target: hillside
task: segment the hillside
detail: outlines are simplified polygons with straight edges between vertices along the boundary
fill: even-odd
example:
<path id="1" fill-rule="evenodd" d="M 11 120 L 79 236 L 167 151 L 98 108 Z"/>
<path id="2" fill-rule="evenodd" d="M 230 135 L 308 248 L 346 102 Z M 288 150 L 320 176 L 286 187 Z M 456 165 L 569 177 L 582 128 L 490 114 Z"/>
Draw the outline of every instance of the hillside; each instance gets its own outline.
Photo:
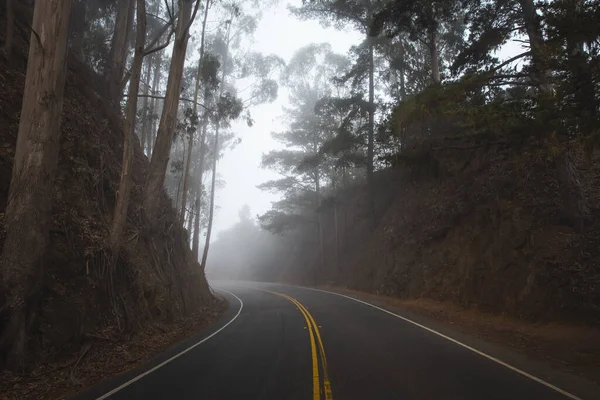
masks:
<path id="1" fill-rule="evenodd" d="M 340 262 L 336 263 L 335 229 L 333 206 L 324 213 L 325 271 L 318 271 L 318 253 L 312 252 L 313 267 L 309 271 L 298 264 L 281 277 L 308 284 L 327 283 L 398 298 L 425 298 L 451 302 L 465 307 L 537 321 L 564 319 L 600 324 L 600 272 L 598 268 L 600 231 L 600 212 L 596 206 L 600 198 L 600 169 L 596 163 L 585 164 L 580 148 L 574 151 L 585 195 L 591 208 L 591 215 L 583 232 L 579 232 L 561 215 L 561 201 L 554 165 L 545 149 L 504 141 L 498 144 L 484 144 L 476 139 L 457 138 L 428 141 L 399 161 L 400 165 L 377 173 L 375 180 L 376 227 L 370 234 L 367 191 L 365 185 L 357 185 L 338 194 Z"/>
<path id="2" fill-rule="evenodd" d="M 29 342 L 36 359 L 28 361 L 29 368 L 41 367 L 43 371 L 72 367 L 77 359 L 87 355 L 80 363 L 80 370 L 88 358 L 109 357 L 120 349 L 114 343 L 125 343 L 138 331 L 148 335 L 151 327 L 169 326 L 172 331 L 158 346 L 164 346 L 185 328 L 184 319 L 192 316 L 202 324 L 215 316 L 212 309 L 221 307 L 211 294 L 206 280 L 188 246 L 188 234 L 177 222 L 176 214 L 167 195 L 162 193 L 160 225 L 152 231 L 146 226 L 141 214 L 142 188 L 149 162 L 137 142 L 134 150 L 133 187 L 122 249 L 116 261 L 112 262 L 107 242 L 119 180 L 122 156 L 122 120 L 109 106 L 94 87 L 100 79 L 90 70 L 70 55 L 64 103 L 58 172 L 53 193 L 54 203 L 52 225 L 44 272 L 39 278 L 41 290 L 34 306 L 37 316 Z M 13 162 L 25 77 L 27 44 L 21 31 L 15 35 L 15 46 L 11 63 L 0 58 L 0 217 L 4 216 Z M 0 218 L 0 247 L 4 239 L 4 224 Z M 5 33 L 4 18 L 0 18 L 0 32 Z M 103 343 L 113 343 L 107 351 Z M 0 331 L 5 321 L 0 319 Z M 93 367 L 102 367 L 101 362 Z"/>

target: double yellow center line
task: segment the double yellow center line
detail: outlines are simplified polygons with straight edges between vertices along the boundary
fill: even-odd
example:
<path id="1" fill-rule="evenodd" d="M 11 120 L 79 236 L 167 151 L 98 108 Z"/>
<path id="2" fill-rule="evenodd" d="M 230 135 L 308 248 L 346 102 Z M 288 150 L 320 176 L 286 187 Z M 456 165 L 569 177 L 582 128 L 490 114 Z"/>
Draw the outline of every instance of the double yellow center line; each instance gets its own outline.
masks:
<path id="1" fill-rule="evenodd" d="M 284 298 L 294 303 L 303 315 L 306 321 L 310 337 L 312 359 L 313 379 L 313 400 L 321 400 L 321 389 L 319 373 L 319 364 L 318 360 L 320 357 L 321 363 L 321 369 L 323 377 L 323 392 L 325 400 L 333 400 L 331 386 L 328 374 L 327 363 L 323 344 L 319 329 L 314 319 L 307 309 L 299 302 L 295 299 L 287 295 L 280 293 L 266 290 L 264 291 Z"/>

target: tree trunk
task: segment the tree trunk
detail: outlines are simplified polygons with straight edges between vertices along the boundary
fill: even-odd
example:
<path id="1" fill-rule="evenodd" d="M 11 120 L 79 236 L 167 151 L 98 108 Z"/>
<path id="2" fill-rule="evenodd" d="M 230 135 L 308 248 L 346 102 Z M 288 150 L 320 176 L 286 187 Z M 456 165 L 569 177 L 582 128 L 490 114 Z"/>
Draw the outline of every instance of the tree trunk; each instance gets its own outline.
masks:
<path id="1" fill-rule="evenodd" d="M 25 86 L 18 134 L 18 138 L 5 217 L 6 235 L 0 266 L 1 286 L 0 291 L 6 294 L 2 319 L 7 322 L 0 343 L 0 349 L 7 354 L 7 366 L 11 368 L 21 368 L 25 362 L 28 331 L 34 316 L 32 298 L 39 292 L 52 214 L 52 197 L 59 153 L 60 128 L 66 70 L 68 29 L 71 9 L 71 0 L 36 1 L 33 18 Z"/>
<path id="2" fill-rule="evenodd" d="M 429 46 L 431 62 L 432 78 L 434 85 L 441 85 L 441 79 L 440 64 L 438 47 L 437 40 L 437 26 L 432 24 L 429 29 L 428 35 L 429 37 Z"/>
<path id="3" fill-rule="evenodd" d="M 180 223 L 183 227 L 185 219 L 187 202 L 187 195 L 189 183 L 189 179 L 191 162 L 193 146 L 193 138 L 190 133 L 190 136 L 188 137 L 188 141 L 187 156 L 185 162 L 185 168 L 183 172 L 183 186 L 181 206 L 180 217 Z"/>
<path id="4" fill-rule="evenodd" d="M 200 227 L 201 207 L 200 209 L 201 203 L 201 192 L 200 187 L 196 194 L 195 203 L 195 210 L 193 232 L 192 248 L 193 258 L 195 262 L 198 262 L 199 250 L 199 241 Z"/>
<path id="5" fill-rule="evenodd" d="M 568 61 L 568 66 L 570 73 L 570 83 L 574 93 L 574 99 L 578 109 L 576 112 L 579 118 L 578 122 L 581 134 L 586 137 L 594 133 L 598 126 L 598 100 L 596 96 L 592 66 L 588 61 L 584 48 L 584 44 L 577 34 L 566 33 L 566 46 Z M 584 0 L 570 0 L 567 4 L 567 15 L 580 15 Z M 594 139 L 590 138 L 591 140 L 586 140 L 586 156 L 591 159 L 589 144 L 592 144 L 591 152 L 595 144 L 593 144 Z"/>
<path id="6" fill-rule="evenodd" d="M 86 7 L 85 0 L 76 0 L 73 4 L 71 23 L 71 30 L 70 34 L 71 50 L 80 61 L 85 62 L 85 57 L 83 48 L 84 42 L 84 36 L 86 28 Z"/>
<path id="7" fill-rule="evenodd" d="M 149 91 L 150 83 L 152 72 L 152 62 L 150 58 L 145 58 L 146 66 L 144 76 L 144 86 L 142 92 L 144 96 L 142 99 L 142 117 L 142 125 L 140 133 L 140 141 L 143 153 L 145 154 L 149 154 L 149 150 L 147 148 L 147 144 L 148 140 L 147 138 L 150 133 L 148 132 L 149 128 L 149 111 L 148 113 L 149 105 L 148 97 Z"/>
<path id="8" fill-rule="evenodd" d="M 589 217 L 589 209 L 586 204 L 581 185 L 578 172 L 576 168 L 573 164 L 571 156 L 569 151 L 566 149 L 561 151 L 555 159 L 555 163 L 557 170 L 557 176 L 559 184 L 559 188 L 563 204 L 564 210 L 569 221 L 579 232 L 583 231 L 585 222 Z"/>
<path id="9" fill-rule="evenodd" d="M 218 155 L 219 126 L 217 122 L 215 130 L 215 136 L 213 150 L 213 156 L 212 171 L 211 184 L 210 205 L 208 222 L 206 236 L 205 245 L 203 250 L 203 254 L 201 264 L 201 269 L 204 273 L 206 267 L 206 263 L 209 249 L 213 221 L 214 215 L 214 204 L 216 176 L 216 171 Z"/>
<path id="10" fill-rule="evenodd" d="M 154 146 L 155 139 L 157 132 L 157 120 L 156 116 L 158 115 L 158 99 L 153 98 L 151 101 L 151 106 L 150 106 L 152 121 L 151 126 L 150 133 L 147 137 L 148 158 L 151 158 Z M 154 54 L 154 73 L 152 87 L 152 92 L 157 95 L 160 88 L 161 75 L 162 61 L 162 54 Z"/>
<path id="11" fill-rule="evenodd" d="M 200 209 L 201 202 L 203 183 L 203 179 L 206 148 L 206 137 L 208 122 L 207 118 L 205 118 L 202 129 L 202 133 L 200 137 L 199 165 L 198 178 L 198 187 L 196 197 L 196 212 L 194 226 L 194 230 L 192 248 L 194 260 L 198 261 L 199 251 L 199 239 L 200 227 L 201 207 Z"/>
<path id="12" fill-rule="evenodd" d="M 111 46 L 106 74 L 106 78 L 108 83 L 108 92 L 111 99 L 114 103 L 118 105 L 122 99 L 121 86 L 125 71 L 126 63 L 128 52 L 129 35 L 132 23 L 132 18 L 133 8 L 136 0 L 120 0 L 118 4 L 114 31 Z"/>
<path id="13" fill-rule="evenodd" d="M 212 230 L 212 226 L 214 215 L 214 204 L 216 176 L 216 171 L 219 147 L 218 148 L 219 138 L 219 120 L 215 125 L 215 136 L 213 150 L 213 163 L 212 167 L 211 190 L 208 222 L 205 243 L 202 259 L 200 267 L 202 272 L 205 272 Z M 222 70 L 219 94 L 219 98 L 222 97 L 224 89 L 226 76 L 224 71 L 228 61 L 228 55 L 230 40 L 230 35 L 233 15 L 228 23 L 228 27 L 226 35 L 226 48 L 222 65 Z"/>
<path id="14" fill-rule="evenodd" d="M 336 279 L 339 278 L 340 274 L 340 246 L 339 235 L 338 214 L 338 210 L 337 197 L 334 201 L 334 217 L 335 239 L 335 243 L 336 249 L 335 247 L 336 259 Z"/>
<path id="15" fill-rule="evenodd" d="M 175 205 L 177 205 L 181 202 L 179 202 L 181 190 L 181 186 L 184 173 L 184 171 L 182 170 L 178 180 L 177 190 L 176 194 Z M 184 151 L 184 153 L 186 148 L 185 141 L 183 141 Z M 183 163 L 185 163 L 185 157 L 186 155 L 184 154 L 184 158 Z"/>
<path id="16" fill-rule="evenodd" d="M 125 119 L 124 136 L 123 157 L 119 188 L 117 196 L 110 237 L 110 244 L 113 255 L 118 253 L 123 230 L 126 222 L 132 182 L 133 158 L 133 147 L 137 114 L 138 93 L 144 56 L 144 49 L 146 38 L 146 13 L 145 0 L 137 0 L 137 26 L 135 50 L 132 67 Z"/>
<path id="17" fill-rule="evenodd" d="M 195 204 L 192 204 L 188 213 L 187 225 L 188 239 L 188 245 L 191 245 L 192 237 L 192 231 L 194 218 L 195 208 Z M 192 191 L 192 195 L 193 197 L 193 193 Z"/>
<path id="18" fill-rule="evenodd" d="M 528 37 L 532 56 L 532 79 L 535 83 L 541 92 L 547 92 L 551 90 L 548 80 L 549 75 L 545 60 L 544 47 L 544 40 L 542 34 L 539 20 L 536 11 L 534 0 L 519 0 L 522 11 L 523 19 Z"/>
<path id="19" fill-rule="evenodd" d="M 11 61 L 13 43 L 14 41 L 14 32 L 15 20 L 14 5 L 13 0 L 6 0 L 6 32 L 4 50 L 7 60 Z"/>
<path id="20" fill-rule="evenodd" d="M 369 185 L 372 184 L 374 165 L 374 115 L 375 111 L 374 98 L 374 45 L 372 39 L 368 37 L 369 43 L 369 123 L 367 153 L 367 178 Z"/>
<path id="21" fill-rule="evenodd" d="M 149 168 L 145 189 L 144 208 L 148 220 L 152 225 L 158 221 L 161 195 L 170 154 L 173 136 L 177 119 L 177 114 L 181 89 L 181 83 L 189 35 L 188 29 L 190 22 L 193 0 L 182 0 L 180 9 L 169 74 L 161 118 Z"/>
<path id="22" fill-rule="evenodd" d="M 197 115 L 197 106 L 201 76 L 201 70 L 204 53 L 204 46 L 206 26 L 210 4 L 210 0 L 207 0 L 205 7 L 205 11 L 202 24 L 200 48 L 200 54 L 196 74 L 195 87 L 193 101 L 193 114 Z M 189 174 L 191 163 L 193 144 L 193 137 L 191 134 L 189 138 L 188 156 L 185 168 L 182 202 L 180 221 L 182 225 L 185 217 L 185 209 L 187 201 L 187 195 L 190 177 Z"/>
<path id="23" fill-rule="evenodd" d="M 406 100 L 407 95 L 406 90 L 406 79 L 405 62 L 405 58 L 404 49 L 402 46 L 402 53 L 401 57 L 402 57 L 401 65 L 402 65 L 399 71 L 400 75 L 400 93 L 401 99 L 402 101 Z"/>
<path id="24" fill-rule="evenodd" d="M 324 248 L 323 225 L 322 218 L 322 214 L 320 208 L 321 203 L 320 200 L 320 182 L 319 173 L 317 170 L 315 180 L 315 186 L 317 221 L 319 248 L 320 257 L 319 259 L 320 265 L 321 281 L 325 273 Z"/>

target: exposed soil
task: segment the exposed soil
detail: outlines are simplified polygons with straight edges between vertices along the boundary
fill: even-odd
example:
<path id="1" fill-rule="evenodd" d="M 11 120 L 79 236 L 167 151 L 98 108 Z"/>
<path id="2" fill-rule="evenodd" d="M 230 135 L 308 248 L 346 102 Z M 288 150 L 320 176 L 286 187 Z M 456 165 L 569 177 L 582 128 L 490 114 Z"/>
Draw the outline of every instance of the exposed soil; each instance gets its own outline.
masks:
<path id="1" fill-rule="evenodd" d="M 381 303 L 420 314 L 442 323 L 458 331 L 514 350 L 550 365 L 557 370 L 575 374 L 600 385 L 600 328 L 581 325 L 570 325 L 554 323 L 534 323 L 505 316 L 487 313 L 472 309 L 467 309 L 448 302 L 439 302 L 423 298 L 404 300 L 387 296 L 383 296 L 337 287 L 326 287 L 327 289 L 366 300 Z"/>

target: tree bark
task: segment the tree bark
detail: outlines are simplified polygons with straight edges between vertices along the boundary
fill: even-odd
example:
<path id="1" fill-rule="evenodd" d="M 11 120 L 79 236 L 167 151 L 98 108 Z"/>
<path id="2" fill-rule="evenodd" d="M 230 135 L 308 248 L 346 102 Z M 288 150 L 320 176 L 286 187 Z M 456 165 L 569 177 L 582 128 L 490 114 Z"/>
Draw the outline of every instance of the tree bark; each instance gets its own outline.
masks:
<path id="1" fill-rule="evenodd" d="M 133 9 L 136 0 L 119 0 L 118 4 L 114 31 L 109 56 L 109 60 L 106 72 L 106 77 L 108 85 L 108 92 L 111 99 L 114 103 L 118 105 L 122 99 L 121 86 L 125 71 L 126 63 L 128 52 L 129 34 L 131 30 Z"/>
<path id="2" fill-rule="evenodd" d="M 84 36 L 86 28 L 86 7 L 85 0 L 74 0 L 72 13 L 70 38 L 71 42 L 71 50 L 80 61 L 85 62 L 85 57 L 83 48 L 84 42 Z"/>
<path id="3" fill-rule="evenodd" d="M 374 45 L 372 39 L 368 37 L 369 43 L 369 128 L 368 133 L 367 156 L 367 178 L 369 185 L 372 185 L 374 165 L 374 115 L 375 111 L 374 98 Z"/>
<path id="4" fill-rule="evenodd" d="M 194 260 L 198 261 L 199 251 L 199 234 L 200 232 L 201 202 L 203 183 L 204 166 L 206 153 L 206 136 L 208 123 L 208 119 L 205 118 L 203 123 L 202 132 L 200 139 L 199 164 L 198 179 L 198 188 L 196 196 L 196 212 L 194 224 L 194 229 L 192 249 Z"/>
<path id="5" fill-rule="evenodd" d="M 188 32 L 193 2 L 192 0 L 182 0 L 180 9 L 175 38 L 165 98 L 160 122 L 150 164 L 145 189 L 144 208 L 148 221 L 153 225 L 158 221 L 161 195 L 169 159 L 173 136 L 177 119 L 177 115 L 183 70 L 189 36 Z"/>
<path id="6" fill-rule="evenodd" d="M 68 29 L 71 10 L 71 0 L 48 0 L 36 2 L 34 11 L 26 77 L 17 144 L 7 207 L 5 212 L 6 234 L 0 267 L 1 291 L 6 294 L 6 302 L 2 307 L 6 328 L 0 341 L 0 348 L 7 353 L 7 366 L 11 368 L 21 368 L 25 362 L 28 331 L 35 315 L 32 300 L 39 290 L 44 266 L 44 258 L 51 221 L 52 197 L 59 153 L 60 128 L 66 71 Z"/>
<path id="7" fill-rule="evenodd" d="M 194 217 L 193 233 L 192 248 L 193 258 L 195 262 L 198 262 L 199 250 L 199 241 L 200 225 L 201 207 L 200 209 L 201 203 L 201 187 L 199 187 L 196 194 L 195 203 L 195 209 L 196 211 Z"/>
<path id="8" fill-rule="evenodd" d="M 188 214 L 187 224 L 188 240 L 188 245 L 191 245 L 192 239 L 192 231 L 194 219 L 195 209 L 195 204 L 192 204 L 190 210 Z M 192 191 L 192 195 L 193 197 L 193 193 Z M 194 197 L 191 198 L 195 199 Z"/>
<path id="9" fill-rule="evenodd" d="M 185 168 L 183 174 L 183 185 L 181 206 L 180 217 L 180 223 L 183 227 L 185 219 L 187 202 L 187 195 L 189 183 L 189 179 L 191 163 L 192 154 L 193 146 L 193 138 L 191 134 L 188 137 L 188 141 L 187 156 L 185 162 Z"/>
<path id="10" fill-rule="evenodd" d="M 203 250 L 203 254 L 201 264 L 201 271 L 205 271 L 209 248 L 211 235 L 212 231 L 212 227 L 214 215 L 214 204 L 216 176 L 216 171 L 218 155 L 219 126 L 217 122 L 215 130 L 215 136 L 213 148 L 213 154 L 212 173 L 211 182 L 210 205 L 208 222 L 206 236 L 205 245 Z"/>
<path id="11" fill-rule="evenodd" d="M 117 254 L 119 250 L 123 230 L 126 222 L 132 183 L 133 157 L 133 145 L 135 137 L 135 131 L 137 115 L 138 94 L 144 55 L 144 49 L 146 38 L 146 13 L 145 0 L 137 0 L 137 21 L 136 42 L 131 74 L 125 120 L 124 135 L 123 157 L 119 188 L 113 218 L 113 222 L 110 235 L 110 244 L 113 255 Z"/>
<path id="12" fill-rule="evenodd" d="M 402 101 L 406 100 L 407 95 L 406 90 L 406 78 L 405 57 L 405 52 L 403 44 L 402 43 L 401 50 L 402 54 L 401 55 L 401 67 L 399 71 L 400 75 L 400 93 L 401 99 Z"/>
<path id="13" fill-rule="evenodd" d="M 434 85 L 441 85 L 441 79 L 440 64 L 438 47 L 437 40 L 437 25 L 432 24 L 429 29 L 428 35 L 429 37 L 429 46 L 431 62 L 432 78 Z"/>
<path id="14" fill-rule="evenodd" d="M 319 240 L 320 265 L 321 279 L 325 274 L 324 248 L 324 240 L 323 229 L 322 214 L 320 209 L 321 201 L 321 193 L 319 172 L 317 168 L 315 175 L 315 190 L 316 200 L 315 198 L 317 215 L 318 240 Z"/>
<path id="15" fill-rule="evenodd" d="M 150 107 L 152 119 L 150 133 L 147 137 L 148 158 L 151 158 L 154 146 L 155 139 L 157 132 L 157 118 L 159 105 L 157 99 L 153 98 Z M 156 93 L 159 89 L 161 80 L 162 56 L 161 54 L 154 54 L 153 57 L 154 67 L 154 71 L 152 87 L 152 91 Z"/>
<path id="16" fill-rule="evenodd" d="M 529 41 L 532 58 L 532 79 L 541 92 L 547 92 L 551 90 L 548 80 L 549 75 L 547 66 L 545 60 L 544 47 L 544 40 L 542 34 L 539 20 L 537 16 L 534 0 L 519 0 L 521 6 L 523 19 L 528 37 Z"/>
<path id="17" fill-rule="evenodd" d="M 177 205 L 180 203 L 179 198 L 180 200 L 181 186 L 182 182 L 184 173 L 183 168 L 178 179 L 177 191 L 176 194 L 175 205 Z M 185 154 L 186 145 L 184 140 L 183 142 L 184 152 Z M 185 164 L 185 159 L 186 155 L 184 154 L 184 158 L 182 162 L 182 164 Z"/>
<path id="18" fill-rule="evenodd" d="M 197 107 L 201 76 L 201 70 L 204 53 L 204 46 L 206 27 L 210 2 L 210 0 L 206 0 L 204 17 L 202 24 L 200 48 L 200 54 L 197 67 L 193 104 L 193 114 L 197 115 Z M 193 137 L 191 134 L 188 139 L 188 156 L 185 168 L 183 191 L 182 200 L 180 220 L 182 226 L 185 216 L 185 212 L 190 175 L 189 174 L 191 164 L 193 145 Z"/>
<path id="19" fill-rule="evenodd" d="M 6 58 L 10 61 L 12 56 L 12 50 L 14 39 L 15 14 L 14 9 L 14 5 L 13 0 L 6 0 L 6 34 L 5 39 L 4 50 Z"/>
<path id="20" fill-rule="evenodd" d="M 144 74 L 144 86 L 142 92 L 142 114 L 141 116 L 142 120 L 142 124 L 140 132 L 140 139 L 142 150 L 144 154 L 149 154 L 147 147 L 148 138 L 147 138 L 150 133 L 148 132 L 149 128 L 149 111 L 148 113 L 150 103 L 148 98 L 149 92 L 150 83 L 152 72 L 152 61 L 149 56 L 148 58 L 145 58 L 146 66 Z"/>

